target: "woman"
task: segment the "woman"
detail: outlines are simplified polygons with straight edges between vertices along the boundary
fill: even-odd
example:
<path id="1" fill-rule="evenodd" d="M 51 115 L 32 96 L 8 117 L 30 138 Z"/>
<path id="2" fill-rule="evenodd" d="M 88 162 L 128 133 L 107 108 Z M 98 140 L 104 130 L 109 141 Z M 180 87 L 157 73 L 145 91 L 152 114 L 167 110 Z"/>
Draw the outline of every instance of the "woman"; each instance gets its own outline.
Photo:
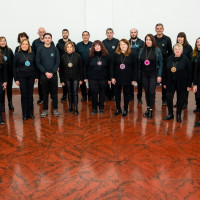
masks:
<path id="1" fill-rule="evenodd" d="M 110 57 L 108 56 L 108 52 L 102 42 L 98 40 L 96 40 L 92 45 L 89 55 L 89 57 L 86 61 L 84 67 L 84 80 L 86 83 L 89 82 L 89 87 L 91 92 L 92 100 L 92 113 L 90 114 L 95 114 L 97 113 L 97 109 L 98 105 L 99 107 L 100 114 L 104 114 L 104 106 L 106 90 L 108 82 L 109 77 L 109 73 Z M 98 96 L 99 94 L 99 98 L 98 100 Z"/>
<path id="2" fill-rule="evenodd" d="M 166 88 L 166 97 L 167 99 L 168 115 L 162 119 L 167 120 L 172 119 L 174 118 L 173 111 L 173 99 L 175 91 L 177 91 L 177 109 L 176 116 L 177 122 L 181 122 L 181 114 L 185 100 L 187 96 L 187 92 L 190 91 L 191 87 L 192 80 L 192 73 L 190 60 L 183 54 L 183 46 L 178 43 L 174 45 L 174 55 L 171 55 L 167 60 L 167 66 L 165 70 L 164 77 L 164 88 Z"/>
<path id="3" fill-rule="evenodd" d="M 198 38 L 197 39 L 195 43 L 195 47 L 193 51 L 191 61 L 192 65 L 193 77 L 193 81 L 194 79 L 195 66 L 197 61 L 197 60 L 200 56 L 200 37 Z M 197 94 L 196 92 L 195 95 L 196 107 L 193 111 L 194 113 L 199 112 L 200 112 L 200 98 Z"/>
<path id="4" fill-rule="evenodd" d="M 121 39 L 118 44 L 115 52 L 112 58 L 110 70 L 110 73 L 112 84 L 116 85 L 115 86 L 115 93 L 116 107 L 116 111 L 113 116 L 118 116 L 121 112 L 123 117 L 127 116 L 128 112 L 128 108 L 130 91 L 130 87 L 136 83 L 137 77 L 137 59 L 131 51 L 131 48 L 128 40 L 124 39 Z M 124 108 L 123 112 L 122 114 L 121 105 L 121 91 L 123 87 Z"/>
<path id="5" fill-rule="evenodd" d="M 153 115 L 154 114 L 152 114 L 155 101 L 155 92 L 157 83 L 160 83 L 162 79 L 163 61 L 161 50 L 157 47 L 155 37 L 151 34 L 147 34 L 145 38 L 145 42 L 144 47 L 140 49 L 139 56 L 139 70 L 142 75 L 142 80 L 145 92 L 146 103 L 147 105 L 147 109 L 143 116 L 148 117 L 148 119 L 152 119 Z"/>
<path id="6" fill-rule="evenodd" d="M 5 89 L 7 85 L 7 65 L 4 59 L 4 55 L 1 49 L 0 50 L 0 124 L 3 125 L 4 123 L 3 117 L 2 114 L 2 99 L 4 92 L 3 92 Z"/>
<path id="7" fill-rule="evenodd" d="M 14 108 L 12 102 L 12 92 L 13 76 L 13 53 L 11 49 L 7 46 L 7 42 L 5 37 L 0 37 L 0 48 L 2 51 L 4 58 L 5 61 L 7 65 L 7 94 L 8 104 L 9 110 L 14 110 Z M 2 98 L 2 111 L 5 111 L 5 90 L 4 90 Z"/>
<path id="8" fill-rule="evenodd" d="M 82 63 L 80 55 L 75 52 L 75 47 L 73 42 L 69 41 L 65 44 L 65 45 L 64 49 L 66 53 L 61 57 L 61 62 L 59 70 L 60 78 L 62 86 L 66 86 L 68 91 L 68 99 L 69 107 L 67 111 L 67 113 L 68 113 L 72 112 L 73 108 L 72 105 L 74 100 L 74 115 L 78 115 L 78 91 L 79 83 L 81 86 L 82 82 Z"/>
<path id="9" fill-rule="evenodd" d="M 27 120 L 27 118 L 29 118 L 34 119 L 33 110 L 33 93 L 34 83 L 38 83 L 38 79 L 37 70 L 35 64 L 35 56 L 31 49 L 30 42 L 26 39 L 24 39 L 20 44 L 18 52 L 15 54 L 14 59 L 13 66 L 14 78 L 16 85 L 20 87 L 21 95 L 21 104 L 22 108 L 23 120 Z"/>
<path id="10" fill-rule="evenodd" d="M 19 44 L 25 39 L 29 40 L 29 36 L 24 32 L 20 33 L 19 32 L 17 39 L 17 41 Z M 17 46 L 15 50 L 15 53 L 18 52 L 19 48 L 19 46 Z"/>
<path id="11" fill-rule="evenodd" d="M 190 60 L 191 60 L 192 52 L 193 50 L 190 44 L 188 43 L 186 35 L 184 32 L 180 32 L 177 36 L 177 43 L 181 44 L 183 47 L 183 54 Z M 189 93 L 187 91 L 186 95 L 187 94 L 183 108 L 185 108 L 183 109 L 187 108 L 188 102 L 188 97 Z M 178 106 L 177 105 L 177 103 L 176 103 L 174 107 Z"/>

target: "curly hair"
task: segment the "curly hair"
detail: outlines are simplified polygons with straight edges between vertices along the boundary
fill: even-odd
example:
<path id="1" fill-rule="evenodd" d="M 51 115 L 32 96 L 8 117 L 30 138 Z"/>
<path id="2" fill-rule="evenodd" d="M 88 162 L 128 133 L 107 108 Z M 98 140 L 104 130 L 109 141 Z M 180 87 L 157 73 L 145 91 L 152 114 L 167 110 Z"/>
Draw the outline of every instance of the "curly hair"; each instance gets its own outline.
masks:
<path id="1" fill-rule="evenodd" d="M 95 40 L 92 45 L 89 55 L 90 59 L 91 57 L 95 57 L 95 53 L 94 53 L 95 51 L 95 47 L 97 44 L 100 45 L 101 49 L 101 53 L 103 57 L 107 56 L 108 54 L 108 52 L 103 43 L 99 40 Z"/>

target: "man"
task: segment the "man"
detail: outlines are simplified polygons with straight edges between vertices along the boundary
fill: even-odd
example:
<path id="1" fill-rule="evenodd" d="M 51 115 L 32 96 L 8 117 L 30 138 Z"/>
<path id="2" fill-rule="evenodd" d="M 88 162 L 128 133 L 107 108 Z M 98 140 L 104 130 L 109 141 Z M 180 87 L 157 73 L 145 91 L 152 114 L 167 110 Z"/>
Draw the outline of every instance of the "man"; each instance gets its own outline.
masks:
<path id="1" fill-rule="evenodd" d="M 44 46 L 44 42 L 43 37 L 46 32 L 44 28 L 42 27 L 41 26 L 38 30 L 38 32 L 39 38 L 33 41 L 32 46 L 32 52 L 33 50 L 36 56 L 37 50 L 38 48 L 42 46 Z M 37 102 L 38 104 L 42 104 L 43 103 L 43 99 L 41 87 L 40 78 L 40 73 L 39 75 L 38 84 L 39 100 Z M 51 45 L 55 46 L 54 45 L 53 41 L 52 40 Z"/>
<path id="2" fill-rule="evenodd" d="M 138 30 L 136 28 L 132 28 L 130 31 L 130 38 L 129 42 L 131 46 L 131 49 L 134 55 L 136 55 L 136 58 L 138 58 L 140 49 L 144 46 L 144 41 L 142 41 L 142 40 L 138 38 Z M 140 104 L 144 103 L 142 101 L 142 81 L 141 79 L 137 81 L 138 88 L 138 92 L 137 96 L 138 102 Z M 131 87 L 130 96 L 130 100 L 133 100 L 134 98 L 134 86 Z"/>
<path id="3" fill-rule="evenodd" d="M 82 37 L 83 41 L 78 43 L 76 47 L 76 52 L 79 53 L 82 59 L 83 65 L 81 66 L 84 66 L 84 64 L 89 55 L 89 52 L 91 48 L 92 44 L 92 43 L 90 40 L 89 42 L 90 34 L 88 31 L 84 31 L 82 34 Z M 86 101 L 87 97 L 87 92 L 86 85 L 83 81 L 83 84 L 80 86 L 82 94 L 81 102 L 82 102 Z M 89 91 L 88 94 L 89 97 L 87 98 L 91 99 L 90 96 Z"/>
<path id="4" fill-rule="evenodd" d="M 113 29 L 112 28 L 108 28 L 106 31 L 107 38 L 106 39 L 102 41 L 107 50 L 108 50 L 110 56 L 111 58 L 114 53 L 116 49 L 119 42 L 119 40 L 113 37 L 114 33 Z M 114 86 L 112 83 L 110 88 L 110 85 L 107 86 L 106 95 L 106 99 L 108 99 L 114 101 Z"/>
<path id="5" fill-rule="evenodd" d="M 163 71 L 165 71 L 166 63 L 167 59 L 173 52 L 172 47 L 172 43 L 170 37 L 167 36 L 163 34 L 164 30 L 164 28 L 163 24 L 159 23 L 160 24 L 156 24 L 155 29 L 155 30 L 157 34 L 154 36 L 156 40 L 157 46 L 161 49 L 163 58 Z M 166 100 L 166 90 L 163 86 L 162 84 L 162 105 L 167 105 Z"/>
<path id="6" fill-rule="evenodd" d="M 50 92 L 52 100 L 53 106 L 53 113 L 55 116 L 59 116 L 59 114 L 57 110 L 58 108 L 58 85 L 57 70 L 59 66 L 60 62 L 60 58 L 58 49 L 53 45 L 51 45 L 52 39 L 52 35 L 49 33 L 45 33 L 44 36 L 44 45 L 38 48 L 36 55 L 36 62 L 37 66 L 41 73 L 40 74 L 41 86 L 43 98 L 43 112 L 41 113 L 41 117 L 45 117 L 48 113 L 48 97 Z"/>
<path id="7" fill-rule="evenodd" d="M 63 29 L 62 32 L 62 37 L 58 42 L 56 46 L 57 47 L 59 51 L 60 57 L 60 59 L 62 55 L 65 54 L 65 50 L 64 49 L 65 45 L 68 41 L 72 41 L 69 39 L 69 31 L 67 29 Z M 63 90 L 63 95 L 61 99 L 61 102 L 66 101 L 67 95 L 67 90 L 66 86 L 62 86 Z M 75 44 L 73 41 L 74 45 L 75 47 Z"/>

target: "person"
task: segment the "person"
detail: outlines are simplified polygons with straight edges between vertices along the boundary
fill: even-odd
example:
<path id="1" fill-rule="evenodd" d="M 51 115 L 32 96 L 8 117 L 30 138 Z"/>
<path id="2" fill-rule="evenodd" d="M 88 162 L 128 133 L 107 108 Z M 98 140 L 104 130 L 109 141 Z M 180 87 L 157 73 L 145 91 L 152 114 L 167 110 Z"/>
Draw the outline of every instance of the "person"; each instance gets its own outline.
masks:
<path id="1" fill-rule="evenodd" d="M 5 62 L 7 63 L 7 94 L 8 104 L 9 110 L 14 110 L 14 107 L 12 101 L 12 94 L 13 76 L 13 51 L 8 47 L 7 43 L 6 38 L 1 36 L 0 39 L 0 48 L 3 54 Z M 5 111 L 5 90 L 3 90 L 2 99 L 2 111 Z"/>
<path id="2" fill-rule="evenodd" d="M 84 80 L 86 83 L 89 82 L 89 86 L 91 94 L 92 100 L 92 113 L 90 114 L 96 114 L 97 112 L 97 108 L 99 105 L 99 110 L 100 114 L 104 114 L 104 106 L 106 89 L 108 82 L 109 77 L 109 73 L 110 57 L 108 56 L 108 52 L 103 44 L 100 40 L 96 40 L 92 45 L 89 57 L 86 61 L 84 67 Z M 99 99 L 98 97 L 99 94 Z"/>
<path id="3" fill-rule="evenodd" d="M 195 65 L 197 61 L 197 60 L 200 56 L 200 37 L 196 39 L 195 46 L 193 51 L 191 60 L 193 75 L 193 81 L 194 79 Z M 199 95 L 197 95 L 196 91 L 195 94 L 196 107 L 193 111 L 194 113 L 199 112 L 200 112 L 200 99 Z"/>
<path id="4" fill-rule="evenodd" d="M 164 30 L 164 28 L 163 24 L 159 23 L 155 26 L 156 35 L 154 36 L 156 40 L 157 45 L 160 49 L 162 53 L 163 61 L 163 69 L 167 68 L 166 67 L 166 61 L 169 56 L 173 54 L 171 38 L 163 34 Z M 166 102 L 166 89 L 163 87 L 163 83 L 162 86 L 162 105 L 167 105 Z"/>
<path id="5" fill-rule="evenodd" d="M 107 38 L 102 41 L 102 42 L 107 50 L 110 56 L 111 57 L 112 57 L 116 49 L 119 42 L 120 41 L 112 36 L 114 36 L 114 32 L 112 28 L 108 28 L 106 31 Z M 110 86 L 108 83 L 107 85 L 106 94 L 106 98 L 107 100 L 111 100 L 114 101 L 114 86 L 111 82 Z"/>
<path id="6" fill-rule="evenodd" d="M 69 38 L 69 33 L 68 29 L 63 29 L 62 32 L 62 38 L 60 39 L 59 40 L 56 46 L 58 48 L 59 52 L 60 58 L 65 54 L 65 45 L 68 41 L 72 41 Z M 67 88 L 65 84 L 63 86 L 62 84 L 63 95 L 61 99 L 61 102 L 66 101 L 67 95 Z M 75 43 L 73 41 L 73 43 L 75 47 Z"/>
<path id="7" fill-rule="evenodd" d="M 80 54 L 82 61 L 82 66 L 84 66 L 85 62 L 89 55 L 90 50 L 91 50 L 92 43 L 90 40 L 89 42 L 90 34 L 88 31 L 83 31 L 82 33 L 82 37 L 83 41 L 78 43 L 76 47 L 76 51 L 79 55 Z M 87 98 L 87 92 L 86 83 L 84 82 L 80 85 L 82 95 L 81 102 L 85 102 Z M 88 96 L 89 100 L 91 99 L 90 95 L 90 91 L 88 91 Z"/>
<path id="8" fill-rule="evenodd" d="M 32 50 L 35 54 L 35 56 L 39 47 L 44 46 L 44 35 L 46 32 L 45 28 L 41 27 L 38 29 L 38 33 L 37 33 L 39 37 L 39 38 L 33 41 L 32 46 Z M 39 101 L 38 99 L 37 104 L 42 104 L 43 102 L 42 90 L 40 76 L 41 78 L 40 71 L 38 71 L 38 85 Z M 55 46 L 54 42 L 52 40 L 51 45 L 51 46 Z"/>
<path id="9" fill-rule="evenodd" d="M 176 42 L 182 45 L 183 45 L 183 53 L 190 61 L 191 59 L 191 58 L 193 50 L 190 44 L 188 43 L 186 35 L 184 32 L 180 32 L 180 34 L 179 32 L 177 36 L 177 40 Z M 188 104 L 188 100 L 189 92 L 185 93 L 187 94 L 185 100 L 185 102 L 183 106 L 183 109 L 186 109 Z M 173 106 L 176 107 L 177 107 L 177 103 Z"/>
<path id="10" fill-rule="evenodd" d="M 29 39 L 29 37 L 26 32 L 22 32 L 18 34 L 17 41 L 20 45 L 21 43 L 24 39 Z M 15 53 L 17 53 L 19 49 L 19 45 L 18 45 L 15 50 Z"/>
<path id="11" fill-rule="evenodd" d="M 36 62 L 37 66 L 40 71 L 40 75 L 43 99 L 43 110 L 41 114 L 41 117 L 45 117 L 48 113 L 48 98 L 50 92 L 52 100 L 53 106 L 53 113 L 55 116 L 59 116 L 58 107 L 58 85 L 57 70 L 59 66 L 60 62 L 60 58 L 58 50 L 54 45 L 50 45 L 52 44 L 52 35 L 49 33 L 45 33 L 44 36 L 44 46 L 42 46 L 37 49 L 36 58 Z"/>
<path id="12" fill-rule="evenodd" d="M 3 125 L 5 123 L 3 119 L 2 112 L 2 100 L 3 92 L 5 89 L 7 85 L 7 65 L 4 59 L 4 56 L 2 51 L 0 48 L 0 125 Z"/>
<path id="13" fill-rule="evenodd" d="M 16 85 L 20 87 L 21 97 L 21 101 L 23 120 L 27 120 L 28 118 L 33 119 L 34 119 L 33 110 L 33 95 L 34 83 L 36 84 L 38 81 L 37 73 L 37 69 L 35 63 L 35 56 L 34 52 L 32 52 L 30 44 L 28 40 L 29 39 L 25 39 L 20 43 L 19 47 L 18 52 L 15 54 L 13 62 L 13 68 L 14 78 Z"/>
<path id="14" fill-rule="evenodd" d="M 60 65 L 59 71 L 60 77 L 60 81 L 63 86 L 65 86 L 66 85 L 68 93 L 68 99 L 69 107 L 67 111 L 67 113 L 68 113 L 72 112 L 73 108 L 72 103 L 73 105 L 73 100 L 74 102 L 74 115 L 78 115 L 78 90 L 79 84 L 82 84 L 82 72 L 83 74 L 82 66 L 82 62 L 81 58 L 79 54 L 75 52 L 75 47 L 73 42 L 71 41 L 66 42 L 66 43 L 64 48 L 66 53 L 62 55 Z"/>
<path id="15" fill-rule="evenodd" d="M 131 51 L 131 48 L 128 40 L 124 39 L 121 39 L 118 44 L 117 48 L 112 58 L 110 68 L 110 75 L 112 83 L 115 85 L 115 91 L 116 109 L 116 113 L 115 111 L 114 116 L 118 115 L 122 113 L 122 116 L 122 117 L 126 117 L 128 113 L 129 96 L 130 92 L 130 87 L 136 83 L 137 79 L 137 59 Z M 123 87 L 124 108 L 123 113 L 122 112 L 121 107 L 121 91 Z"/>
<path id="16" fill-rule="evenodd" d="M 153 109 L 155 101 L 155 91 L 157 83 L 160 83 L 162 79 L 163 61 L 162 57 L 162 53 L 160 49 L 157 46 L 155 38 L 152 34 L 147 34 L 145 37 L 145 42 L 144 47 L 140 49 L 139 56 L 139 67 L 142 77 L 143 86 L 145 91 L 145 95 L 147 107 L 147 109 L 143 116 L 148 117 L 148 119 L 152 119 L 153 115 Z"/>
<path id="17" fill-rule="evenodd" d="M 138 59 L 139 52 L 140 50 L 144 45 L 144 41 L 139 38 L 138 35 L 138 30 L 136 28 L 132 28 L 130 31 L 130 37 L 129 41 L 133 54 L 135 54 Z M 138 103 L 140 104 L 144 103 L 142 101 L 142 81 L 140 78 L 140 80 L 138 79 L 137 83 L 138 91 L 137 95 Z M 134 98 L 134 84 L 130 89 L 130 100 L 133 100 Z M 141 76 L 137 76 L 139 77 L 141 78 Z"/>
<path id="18" fill-rule="evenodd" d="M 164 78 L 163 83 L 164 81 L 164 86 L 166 89 L 167 104 L 168 110 L 168 115 L 163 118 L 163 120 L 167 120 L 172 119 L 174 118 L 173 111 L 173 99 L 175 91 L 177 91 L 177 107 L 176 118 L 177 122 L 181 122 L 182 121 L 181 116 L 181 114 L 187 93 L 191 88 L 192 80 L 192 73 L 190 60 L 183 54 L 183 46 L 179 43 L 178 43 L 174 45 L 174 54 L 170 56 L 167 60 L 167 66 L 164 72 Z"/>

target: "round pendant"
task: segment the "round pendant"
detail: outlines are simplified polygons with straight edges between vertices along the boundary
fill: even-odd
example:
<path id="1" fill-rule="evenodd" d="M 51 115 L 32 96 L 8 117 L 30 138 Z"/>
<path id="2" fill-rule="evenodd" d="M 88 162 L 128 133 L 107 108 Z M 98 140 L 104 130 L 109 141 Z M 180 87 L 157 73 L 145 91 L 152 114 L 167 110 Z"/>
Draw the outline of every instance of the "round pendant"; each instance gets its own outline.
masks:
<path id="1" fill-rule="evenodd" d="M 7 56 L 4 56 L 4 60 L 7 61 L 8 57 L 7 59 Z"/>
<path id="2" fill-rule="evenodd" d="M 25 66 L 30 66 L 30 62 L 28 61 L 26 61 L 25 64 Z"/>
<path id="3" fill-rule="evenodd" d="M 98 60 L 97 65 L 101 66 L 103 64 L 101 63 L 103 62 L 99 61 Z"/>
<path id="4" fill-rule="evenodd" d="M 120 69 L 123 69 L 121 70 L 125 69 L 125 64 L 120 64 Z"/>
<path id="5" fill-rule="evenodd" d="M 177 69 L 176 68 L 174 65 L 171 69 L 171 72 L 175 73 Z"/>
<path id="6" fill-rule="evenodd" d="M 144 63 L 147 67 L 148 66 L 150 65 L 150 61 L 149 60 L 145 60 Z"/>
<path id="7" fill-rule="evenodd" d="M 74 65 L 71 63 L 72 62 L 68 63 L 68 67 L 70 68 Z"/>

